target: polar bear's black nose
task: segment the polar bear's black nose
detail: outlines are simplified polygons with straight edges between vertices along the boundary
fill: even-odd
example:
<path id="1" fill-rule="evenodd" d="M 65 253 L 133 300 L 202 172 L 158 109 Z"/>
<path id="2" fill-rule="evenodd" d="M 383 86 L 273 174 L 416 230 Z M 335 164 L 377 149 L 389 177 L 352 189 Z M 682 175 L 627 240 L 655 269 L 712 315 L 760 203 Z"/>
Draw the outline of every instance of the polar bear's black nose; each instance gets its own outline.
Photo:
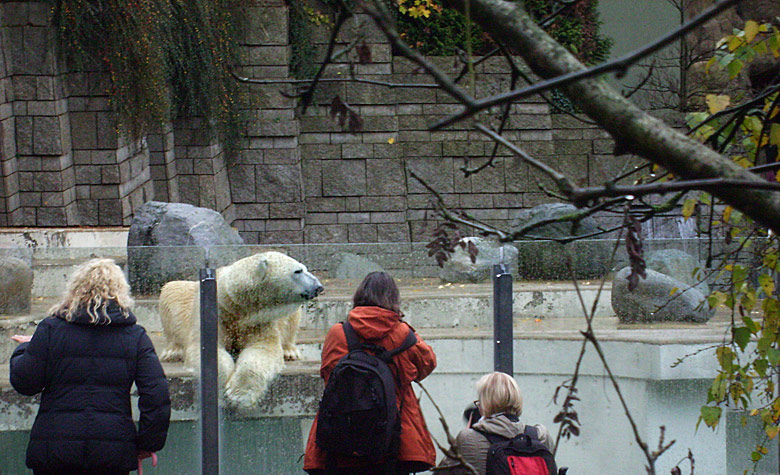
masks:
<path id="1" fill-rule="evenodd" d="M 321 285 L 319 285 L 314 291 L 314 295 L 315 297 L 321 293 L 324 289 L 325 288 Z"/>

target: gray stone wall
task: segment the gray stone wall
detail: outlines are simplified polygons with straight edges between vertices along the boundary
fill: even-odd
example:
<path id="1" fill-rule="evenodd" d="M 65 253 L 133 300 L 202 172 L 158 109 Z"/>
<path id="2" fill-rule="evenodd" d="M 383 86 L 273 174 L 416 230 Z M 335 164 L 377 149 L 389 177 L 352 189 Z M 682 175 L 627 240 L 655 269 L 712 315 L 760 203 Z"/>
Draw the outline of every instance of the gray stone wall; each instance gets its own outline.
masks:
<path id="1" fill-rule="evenodd" d="M 243 115 L 248 118 L 237 150 L 230 158 L 198 118 L 176 120 L 156 133 L 132 141 L 117 133 L 115 116 L 106 94 L 106 77 L 101 71 L 71 74 L 57 61 L 55 40 L 46 2 L 0 2 L 0 157 L 3 178 L 0 182 L 0 226 L 127 226 L 135 209 L 148 200 L 182 202 L 214 209 L 222 213 L 248 243 L 411 242 L 427 240 L 436 223 L 430 210 L 432 195 L 408 175 L 410 169 L 436 188 L 448 203 L 489 224 L 508 224 L 520 209 L 551 201 L 539 187 L 552 184 L 500 148 L 493 165 L 477 175 L 464 177 L 461 167 L 477 167 L 490 158 L 495 145 L 466 122 L 434 133 L 427 128 L 434 121 L 461 109 L 448 95 L 431 88 L 387 88 L 366 83 L 321 83 L 313 105 L 303 115 L 294 100 L 279 93 L 300 90 L 290 85 L 246 85 L 251 100 Z M 629 165 L 625 159 L 614 160 L 610 137 L 594 127 L 565 115 L 551 114 L 547 103 L 533 98 L 513 105 L 505 136 L 583 184 L 596 184 Z M 240 74 L 257 79 L 291 79 L 288 6 L 281 0 L 243 2 Z M 354 50 L 329 67 L 324 77 L 347 77 L 351 66 L 358 77 L 396 83 L 431 83 L 431 79 L 406 60 L 395 58 L 383 37 L 366 17 L 351 19 L 339 41 L 343 47 L 359 35 L 371 51 L 372 63 L 359 65 Z M 481 97 L 506 88 L 510 79 L 496 59 L 478 64 L 477 93 Z M 330 116 L 329 105 L 336 95 L 358 113 L 364 122 L 360 133 L 349 132 Z M 324 53 L 328 37 L 324 27 L 311 33 L 316 51 Z M 457 75 L 461 67 L 451 58 L 431 58 L 443 68 Z M 497 124 L 498 110 L 480 121 Z"/>

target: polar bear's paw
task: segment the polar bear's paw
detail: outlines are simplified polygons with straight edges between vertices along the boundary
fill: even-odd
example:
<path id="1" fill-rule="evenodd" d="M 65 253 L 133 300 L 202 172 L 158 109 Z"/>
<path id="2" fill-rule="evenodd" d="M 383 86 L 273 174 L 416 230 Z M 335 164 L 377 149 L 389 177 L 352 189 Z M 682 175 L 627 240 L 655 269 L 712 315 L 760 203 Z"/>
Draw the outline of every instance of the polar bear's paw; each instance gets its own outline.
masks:
<path id="1" fill-rule="evenodd" d="M 288 347 L 284 347 L 283 350 L 284 360 L 289 361 L 294 361 L 302 359 L 302 354 L 296 345 L 292 344 L 294 345 Z"/>
<path id="2" fill-rule="evenodd" d="M 159 357 L 160 361 L 168 362 L 177 361 L 183 361 L 184 357 L 184 352 L 182 348 L 174 347 L 169 347 L 160 353 Z"/>
<path id="3" fill-rule="evenodd" d="M 225 389 L 225 402 L 229 408 L 239 411 L 247 411 L 256 408 L 266 388 L 266 384 L 256 380 L 253 384 L 249 385 L 246 381 L 240 381 L 244 378 L 231 377 L 227 383 Z"/>

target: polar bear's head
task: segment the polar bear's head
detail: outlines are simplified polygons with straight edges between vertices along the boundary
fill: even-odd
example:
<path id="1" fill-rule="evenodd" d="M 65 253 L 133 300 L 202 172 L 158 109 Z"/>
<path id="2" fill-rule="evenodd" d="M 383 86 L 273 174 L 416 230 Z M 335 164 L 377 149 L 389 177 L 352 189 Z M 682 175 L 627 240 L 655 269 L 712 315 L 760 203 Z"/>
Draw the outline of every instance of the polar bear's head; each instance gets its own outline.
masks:
<path id="1" fill-rule="evenodd" d="M 306 301 L 314 298 L 324 290 L 319 280 L 300 262 L 282 253 L 272 251 L 257 254 L 241 259 L 218 270 L 217 277 L 218 298 L 220 307 L 231 312 L 244 314 L 258 312 L 265 314 L 264 320 L 284 317 L 284 312 L 289 312 L 289 305 L 299 305 Z M 280 316 L 273 315 L 278 307 Z"/>
<path id="2" fill-rule="evenodd" d="M 276 295 L 283 301 L 300 302 L 312 299 L 319 295 L 324 289 L 317 277 L 310 273 L 304 265 L 296 260 L 284 254 L 272 251 L 259 254 L 256 271 L 258 276 L 266 287 L 276 290 L 272 293 Z"/>

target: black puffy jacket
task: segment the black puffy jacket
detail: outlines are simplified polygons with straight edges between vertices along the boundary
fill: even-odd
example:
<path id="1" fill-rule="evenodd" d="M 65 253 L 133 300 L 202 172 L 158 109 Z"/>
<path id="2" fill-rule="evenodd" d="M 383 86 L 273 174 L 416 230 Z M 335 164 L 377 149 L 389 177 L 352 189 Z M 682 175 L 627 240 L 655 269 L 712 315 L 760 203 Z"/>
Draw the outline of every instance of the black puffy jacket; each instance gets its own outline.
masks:
<path id="1" fill-rule="evenodd" d="M 137 467 L 137 450 L 158 451 L 164 447 L 170 418 L 170 402 L 168 384 L 150 339 L 133 314 L 123 315 L 117 305 L 108 305 L 107 317 L 92 325 L 86 311 L 79 312 L 72 323 L 57 316 L 50 316 L 39 324 L 30 342 L 19 345 L 10 359 L 10 382 L 18 392 L 29 396 L 42 392 L 39 410 L 32 429 L 25 463 L 32 470 L 50 472 L 81 471 L 85 473 L 134 471 Z M 134 381 L 138 389 L 140 417 L 137 431 L 132 418 L 130 392 Z"/>

